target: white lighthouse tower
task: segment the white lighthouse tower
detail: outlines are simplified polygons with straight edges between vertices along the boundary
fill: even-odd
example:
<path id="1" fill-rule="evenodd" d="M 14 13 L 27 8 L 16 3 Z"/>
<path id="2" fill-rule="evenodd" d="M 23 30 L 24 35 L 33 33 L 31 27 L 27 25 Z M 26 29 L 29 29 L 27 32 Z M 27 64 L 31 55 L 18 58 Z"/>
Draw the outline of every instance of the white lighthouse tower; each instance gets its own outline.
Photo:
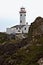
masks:
<path id="1" fill-rule="evenodd" d="M 20 10 L 20 25 L 25 25 L 26 21 L 26 12 L 24 7 L 23 6 Z"/>

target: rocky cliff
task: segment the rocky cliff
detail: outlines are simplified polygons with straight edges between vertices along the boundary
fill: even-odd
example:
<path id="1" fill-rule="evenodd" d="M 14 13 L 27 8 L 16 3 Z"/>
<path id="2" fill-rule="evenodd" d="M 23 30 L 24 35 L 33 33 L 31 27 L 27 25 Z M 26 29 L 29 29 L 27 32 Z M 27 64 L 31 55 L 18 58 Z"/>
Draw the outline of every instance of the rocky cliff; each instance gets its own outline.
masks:
<path id="1" fill-rule="evenodd" d="M 29 29 L 29 32 L 33 35 L 39 35 L 43 34 L 43 18 L 41 17 L 37 17 L 33 23 L 31 23 L 31 25 Z"/>

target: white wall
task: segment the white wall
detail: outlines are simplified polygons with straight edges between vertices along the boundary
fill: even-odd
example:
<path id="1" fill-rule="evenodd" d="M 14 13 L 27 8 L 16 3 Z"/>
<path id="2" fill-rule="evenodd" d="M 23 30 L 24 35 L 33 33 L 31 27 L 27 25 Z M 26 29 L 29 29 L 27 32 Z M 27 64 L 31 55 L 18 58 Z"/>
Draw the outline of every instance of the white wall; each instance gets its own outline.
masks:
<path id="1" fill-rule="evenodd" d="M 28 33 L 29 29 L 29 25 L 25 25 L 22 29 L 23 33 Z M 25 29 L 26 27 L 26 31 Z"/>
<path id="2" fill-rule="evenodd" d="M 6 31 L 7 34 L 10 34 L 11 33 L 11 29 L 9 28 L 7 28 Z"/>
<path id="3" fill-rule="evenodd" d="M 23 22 L 19 24 L 21 25 L 25 25 L 26 19 L 26 15 L 25 17 L 26 13 L 21 13 L 19 14 L 21 15 L 22 14 L 22 16 L 20 16 L 20 22 L 21 21 Z"/>
<path id="4" fill-rule="evenodd" d="M 20 29 L 18 28 L 19 29 L 13 28 L 8 28 L 6 29 L 6 33 L 9 34 L 14 33 L 12 34 L 17 33 L 28 33 L 29 27 L 29 25 L 25 25 L 24 27 Z M 25 29 L 26 27 L 26 31 Z"/>
<path id="5" fill-rule="evenodd" d="M 16 29 L 15 33 L 22 33 L 22 30 L 18 28 L 19 29 Z"/>
<path id="6" fill-rule="evenodd" d="M 14 33 L 12 34 L 17 33 L 22 33 L 22 30 L 18 28 L 19 29 L 13 28 L 7 28 L 6 31 L 7 35 L 8 34 Z"/>
<path id="7" fill-rule="evenodd" d="M 6 31 L 7 34 L 15 33 L 15 28 L 7 28 Z"/>

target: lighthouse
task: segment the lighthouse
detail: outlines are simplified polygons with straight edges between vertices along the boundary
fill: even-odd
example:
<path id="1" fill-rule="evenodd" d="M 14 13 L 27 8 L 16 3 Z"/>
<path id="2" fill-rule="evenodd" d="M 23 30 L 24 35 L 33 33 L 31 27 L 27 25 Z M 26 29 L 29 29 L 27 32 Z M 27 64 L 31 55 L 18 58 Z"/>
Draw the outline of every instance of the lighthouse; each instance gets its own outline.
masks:
<path id="1" fill-rule="evenodd" d="M 21 7 L 19 12 L 20 16 L 20 24 L 14 26 L 10 28 L 7 28 L 6 31 L 7 34 L 22 34 L 20 33 L 24 34 L 28 33 L 29 27 L 28 22 L 26 22 L 26 11 L 24 7 L 23 7 L 22 8 Z"/>
<path id="2" fill-rule="evenodd" d="M 21 8 L 19 14 L 20 12 L 20 25 L 25 25 L 26 21 L 26 11 L 24 7 Z"/>

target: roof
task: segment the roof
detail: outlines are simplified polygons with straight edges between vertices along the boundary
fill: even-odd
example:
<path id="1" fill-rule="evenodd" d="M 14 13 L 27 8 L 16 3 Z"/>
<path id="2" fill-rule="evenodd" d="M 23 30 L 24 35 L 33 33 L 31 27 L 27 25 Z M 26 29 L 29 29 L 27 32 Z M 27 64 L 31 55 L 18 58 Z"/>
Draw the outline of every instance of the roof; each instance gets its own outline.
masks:
<path id="1" fill-rule="evenodd" d="M 20 11 L 20 13 L 26 13 L 26 11 L 24 7 L 22 7 Z"/>
<path id="2" fill-rule="evenodd" d="M 23 7 L 21 7 L 21 9 L 26 9 Z"/>
<path id="3" fill-rule="evenodd" d="M 25 26 L 26 25 L 18 25 L 11 27 L 12 28 L 21 28 Z"/>

